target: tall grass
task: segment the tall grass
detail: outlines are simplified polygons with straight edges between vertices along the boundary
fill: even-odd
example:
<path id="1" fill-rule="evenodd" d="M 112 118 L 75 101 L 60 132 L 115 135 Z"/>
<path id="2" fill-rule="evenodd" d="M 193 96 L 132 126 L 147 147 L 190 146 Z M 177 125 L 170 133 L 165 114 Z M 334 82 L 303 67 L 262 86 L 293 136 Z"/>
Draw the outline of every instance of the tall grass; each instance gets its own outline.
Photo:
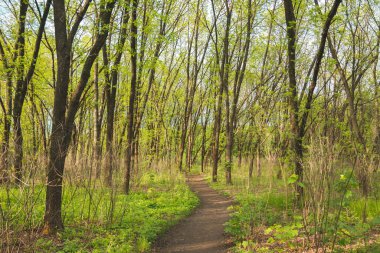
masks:
<path id="1" fill-rule="evenodd" d="M 123 161 L 116 162 L 117 168 L 114 172 L 114 183 L 112 187 L 106 187 L 101 179 L 95 179 L 95 173 L 91 173 L 94 163 L 89 159 L 84 162 L 80 160 L 75 162 L 69 159 L 67 163 L 63 188 L 62 217 L 66 228 L 57 238 L 41 237 L 40 229 L 43 224 L 43 219 L 45 208 L 45 187 L 43 175 L 43 167 L 34 169 L 33 176 L 26 177 L 23 183 L 19 185 L 11 184 L 0 186 L 0 221 L 1 233 L 0 252 L 56 252 L 60 250 L 64 252 L 104 252 L 108 251 L 127 252 L 144 252 L 150 247 L 150 243 L 161 233 L 182 217 L 188 215 L 198 203 L 197 197 L 189 189 L 186 184 L 184 175 L 167 169 L 161 163 L 150 168 L 141 166 L 138 171 L 134 171 L 133 178 L 132 193 L 128 195 L 123 194 Z M 31 166 L 26 163 L 25 167 Z"/>
<path id="2" fill-rule="evenodd" d="M 212 187 L 229 195 L 236 199 L 237 204 L 233 208 L 234 212 L 231 219 L 226 225 L 226 229 L 234 238 L 236 252 L 300 252 L 309 250 L 326 252 L 346 249 L 359 251 L 361 247 L 372 247 L 378 237 L 380 218 L 380 201 L 377 197 L 376 183 L 373 184 L 371 195 L 366 197 L 362 197 L 356 175 L 356 165 L 342 159 L 338 150 L 321 140 L 311 142 L 309 152 L 305 160 L 304 167 L 305 172 L 303 184 L 305 194 L 301 207 L 294 201 L 295 197 L 293 187 L 299 180 L 294 180 L 292 169 L 272 158 L 261 157 L 261 168 L 254 168 L 253 177 L 249 179 L 249 160 L 242 161 L 240 168 L 238 163 L 234 164 L 232 174 L 233 185 L 225 185 L 224 171 L 219 171 L 217 183 L 211 183 L 211 177 L 207 176 Z M 207 175 L 210 175 L 210 167 L 208 167 Z M 373 177 L 377 177 L 376 172 Z"/>

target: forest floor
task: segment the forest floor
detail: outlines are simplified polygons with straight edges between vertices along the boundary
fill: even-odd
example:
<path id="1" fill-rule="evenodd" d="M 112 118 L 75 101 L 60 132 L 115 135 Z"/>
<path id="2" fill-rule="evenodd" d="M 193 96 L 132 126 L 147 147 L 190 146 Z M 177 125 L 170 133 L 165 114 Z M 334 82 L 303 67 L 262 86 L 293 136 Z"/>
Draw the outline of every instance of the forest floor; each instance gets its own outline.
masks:
<path id="1" fill-rule="evenodd" d="M 170 174 L 145 171 L 143 176 L 134 179 L 133 191 L 126 196 L 118 183 L 114 188 L 105 187 L 99 182 L 95 182 L 90 186 L 73 182 L 64 186 L 63 199 L 63 213 L 65 229 L 53 236 L 42 236 L 41 231 L 45 200 L 45 188 L 43 184 L 13 185 L 6 187 L 0 187 L 0 252 L 37 252 L 46 253 L 57 252 L 61 253 L 88 252 L 98 253 L 109 252 L 138 253 L 149 252 L 152 243 L 162 234 L 179 221 L 191 214 L 199 203 L 199 199 L 186 183 L 184 175 L 177 173 Z"/>
<path id="2" fill-rule="evenodd" d="M 352 179 L 350 186 L 346 188 L 347 192 L 343 193 L 338 189 L 341 184 L 347 185 L 348 172 L 344 170 L 335 172 L 341 175 L 330 186 L 333 193 L 328 201 L 318 204 L 329 211 L 326 217 L 322 222 L 315 218 L 315 211 L 309 205 L 302 209 L 294 204 L 293 186 L 288 177 L 277 178 L 279 167 L 265 160 L 262 164 L 262 172 L 261 176 L 255 173 L 252 178 L 247 177 L 249 170 L 248 166 L 237 167 L 233 172 L 233 185 L 227 185 L 223 174 L 221 172 L 216 183 L 211 182 L 211 171 L 207 173 L 205 177 L 212 189 L 233 198 L 234 205 L 230 208 L 231 212 L 230 219 L 225 224 L 225 231 L 230 236 L 231 244 L 230 252 L 239 253 L 291 253 L 325 252 L 346 253 L 380 253 L 380 202 L 377 193 L 365 199 L 360 194 L 356 180 Z M 310 182 L 306 189 L 311 192 Z M 366 217 L 366 221 L 362 221 L 364 212 Z M 378 192 L 377 187 L 374 192 Z"/>
<path id="3" fill-rule="evenodd" d="M 228 247 L 227 238 L 224 231 L 224 223 L 228 221 L 229 217 L 228 207 L 232 204 L 232 200 L 226 197 L 221 195 L 216 191 L 209 187 L 202 175 L 193 175 L 188 177 L 188 183 L 192 191 L 194 191 L 198 196 L 200 200 L 200 204 L 193 214 L 184 219 L 157 240 L 153 248 L 153 252 L 158 253 L 172 253 L 176 252 L 199 253 L 223 253 L 227 251 Z"/>

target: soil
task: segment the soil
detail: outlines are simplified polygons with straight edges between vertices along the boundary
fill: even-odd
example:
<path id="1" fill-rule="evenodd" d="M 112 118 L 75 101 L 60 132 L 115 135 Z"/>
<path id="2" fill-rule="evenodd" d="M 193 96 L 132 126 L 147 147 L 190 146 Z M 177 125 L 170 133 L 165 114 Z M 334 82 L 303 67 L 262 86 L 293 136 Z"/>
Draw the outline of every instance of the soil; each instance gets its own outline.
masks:
<path id="1" fill-rule="evenodd" d="M 192 191 L 194 191 L 198 196 L 200 200 L 200 204 L 193 214 L 179 222 L 179 223 L 170 229 L 167 233 L 160 237 L 154 245 L 153 250 L 154 253 L 173 253 L 177 252 L 196 253 L 222 253 L 227 252 L 228 247 L 227 242 L 227 238 L 224 232 L 224 224 L 229 218 L 229 211 L 226 209 L 233 203 L 230 199 L 221 195 L 217 192 L 209 187 L 201 175 L 188 176 L 188 183 Z"/>

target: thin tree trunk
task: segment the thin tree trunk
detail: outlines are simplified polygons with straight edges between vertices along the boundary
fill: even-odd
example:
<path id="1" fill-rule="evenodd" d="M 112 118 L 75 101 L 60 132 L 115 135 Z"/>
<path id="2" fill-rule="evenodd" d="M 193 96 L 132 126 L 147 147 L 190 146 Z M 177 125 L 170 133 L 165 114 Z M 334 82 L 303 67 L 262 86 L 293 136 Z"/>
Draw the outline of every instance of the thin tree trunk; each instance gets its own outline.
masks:
<path id="1" fill-rule="evenodd" d="M 5 54 L 2 44 L 0 40 L 0 51 L 2 58 L 3 66 L 6 71 L 6 97 L 5 106 L 1 99 L 1 102 L 4 118 L 3 138 L 2 140 L 0 154 L 1 158 L 0 165 L 0 183 L 7 183 L 10 181 L 9 146 L 11 127 L 12 103 L 13 105 L 12 94 L 12 77 L 11 68 L 7 60 Z"/>
<path id="2" fill-rule="evenodd" d="M 288 99 L 290 108 L 289 112 L 290 114 L 290 119 L 291 129 L 292 135 L 291 140 L 294 153 L 293 156 L 294 169 L 295 173 L 298 177 L 298 180 L 302 182 L 303 180 L 303 166 L 302 168 L 303 154 L 302 139 L 299 138 L 299 108 L 297 94 L 296 66 L 295 64 L 296 58 L 296 18 L 294 12 L 293 4 L 291 0 L 284 0 L 285 14 L 287 27 L 288 47 L 288 61 L 289 95 Z M 299 200 L 303 195 L 303 188 L 296 184 L 296 191 Z"/>
<path id="3" fill-rule="evenodd" d="M 202 134 L 201 159 L 201 172 L 203 173 L 205 168 L 205 164 L 206 150 L 206 142 L 207 128 L 209 117 L 210 111 L 208 108 L 205 117 L 206 117 L 203 125 L 202 126 Z"/>
<path id="4" fill-rule="evenodd" d="M 116 100 L 117 87 L 118 83 L 119 67 L 124 50 L 124 46 L 127 38 L 127 25 L 130 18 L 128 8 L 129 10 L 130 1 L 126 1 L 123 11 L 123 17 L 122 21 L 120 25 L 121 29 L 120 35 L 118 41 L 117 50 L 114 62 L 112 68 L 110 75 L 109 73 L 110 65 L 108 57 L 107 47 L 104 44 L 103 51 L 103 58 L 104 64 L 106 68 L 105 74 L 106 84 L 107 112 L 106 145 L 106 166 L 105 170 L 107 174 L 106 177 L 106 183 L 108 186 L 112 186 L 114 165 L 113 162 L 115 158 L 114 135 L 114 123 Z"/>
<path id="5" fill-rule="evenodd" d="M 233 132 L 234 130 L 231 122 L 234 122 L 231 120 L 232 116 L 230 113 L 229 88 L 228 90 L 229 78 L 229 68 L 230 70 L 229 61 L 229 43 L 230 28 L 232 16 L 232 7 L 229 7 L 229 3 L 225 1 L 225 7 L 227 11 L 226 24 L 226 28 L 224 37 L 223 54 L 221 69 L 222 68 L 221 82 L 224 89 L 225 95 L 226 117 L 225 121 L 226 123 L 226 155 L 225 170 L 226 184 L 232 184 L 231 169 L 232 171 L 233 161 L 232 153 L 233 145 Z"/>
<path id="6" fill-rule="evenodd" d="M 20 9 L 19 30 L 18 34 L 20 35 L 17 42 L 18 46 L 18 60 L 16 69 L 17 74 L 17 78 L 15 96 L 13 110 L 14 132 L 14 141 L 15 155 L 14 164 L 16 180 L 18 184 L 22 182 L 22 172 L 23 150 L 23 139 L 21 125 L 21 115 L 23 99 L 26 93 L 26 86 L 24 90 L 24 85 L 25 55 L 25 26 L 26 16 L 29 4 L 29 2 L 20 0 Z"/>
<path id="7" fill-rule="evenodd" d="M 254 164 L 254 153 L 252 152 L 249 157 L 249 162 L 250 160 L 249 167 L 249 178 L 252 178 L 253 174 Z"/>
<path id="8" fill-rule="evenodd" d="M 220 83 L 219 90 L 217 94 L 217 101 L 215 113 L 214 126 L 213 135 L 212 156 L 213 163 L 212 172 L 212 180 L 213 182 L 217 182 L 218 163 L 219 159 L 219 143 L 220 139 L 221 121 L 222 100 L 223 92 L 223 86 L 221 82 Z"/>
<path id="9" fill-rule="evenodd" d="M 288 46 L 288 69 L 289 87 L 288 85 L 289 95 L 288 99 L 290 110 L 289 109 L 292 135 L 291 140 L 294 154 L 293 156 L 294 170 L 299 182 L 303 182 L 303 139 L 305 135 L 307 121 L 314 97 L 314 93 L 323 56 L 329 28 L 340 4 L 342 0 L 335 0 L 331 9 L 323 26 L 321 38 L 317 53 L 311 84 L 309 88 L 307 99 L 305 105 L 305 109 L 302 115 L 300 115 L 297 86 L 296 73 L 296 27 L 297 21 L 294 12 L 293 4 L 291 0 L 284 0 L 285 15 L 287 28 Z M 300 184 L 295 184 L 298 201 L 302 198 L 304 193 L 303 188 Z"/>
<path id="10" fill-rule="evenodd" d="M 137 18 L 137 14 L 138 0 L 132 0 L 132 9 L 131 32 L 131 77 L 129 103 L 128 117 L 127 136 L 126 160 L 125 162 L 126 166 L 125 181 L 125 186 L 124 190 L 127 195 L 130 190 L 130 183 L 132 163 L 131 164 L 133 153 L 132 151 L 134 143 L 134 114 L 135 110 L 134 109 L 136 97 L 137 70 L 137 26 L 136 22 Z"/>
<path id="11" fill-rule="evenodd" d="M 102 148 L 101 147 L 101 133 L 102 117 L 103 113 L 100 107 L 101 101 L 100 102 L 99 91 L 99 67 L 98 62 L 96 62 L 94 68 L 94 81 L 95 101 L 94 122 L 95 128 L 94 126 L 95 134 L 94 138 L 95 146 L 95 178 L 99 180 L 101 173 Z"/>
<path id="12" fill-rule="evenodd" d="M 18 53 L 17 80 L 16 87 L 13 110 L 14 130 L 15 161 L 14 165 L 16 173 L 16 182 L 19 183 L 22 181 L 23 167 L 22 169 L 23 155 L 23 139 L 21 123 L 21 116 L 28 85 L 33 76 L 39 53 L 41 42 L 52 0 L 48 0 L 46 3 L 38 31 L 31 63 L 31 64 L 25 77 L 24 75 L 25 67 L 24 57 L 25 53 L 25 21 L 29 3 L 29 1 L 21 1 L 20 8 L 20 21 L 18 47 L 19 52 Z"/>

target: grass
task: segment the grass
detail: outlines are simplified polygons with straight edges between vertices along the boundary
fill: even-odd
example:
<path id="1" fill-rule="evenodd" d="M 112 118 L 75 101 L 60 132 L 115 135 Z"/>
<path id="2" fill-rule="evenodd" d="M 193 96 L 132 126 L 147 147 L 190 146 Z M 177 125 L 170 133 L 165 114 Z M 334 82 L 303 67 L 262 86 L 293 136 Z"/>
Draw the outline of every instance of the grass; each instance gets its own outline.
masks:
<path id="1" fill-rule="evenodd" d="M 290 173 L 282 179 L 277 179 L 278 165 L 263 160 L 262 165 L 262 176 L 258 178 L 255 172 L 251 179 L 248 178 L 248 168 L 243 165 L 240 169 L 236 164 L 232 173 L 233 185 L 226 185 L 223 171 L 219 170 L 218 182 L 212 184 L 210 175 L 207 177 L 211 187 L 233 197 L 237 204 L 231 207 L 232 211 L 231 219 L 225 224 L 225 231 L 231 236 L 234 243 L 233 252 L 243 253 L 252 252 L 302 252 L 315 252 L 315 235 L 319 241 L 319 246 L 329 250 L 336 235 L 336 246 L 334 252 L 379 252 L 380 238 L 380 200 L 373 196 L 365 199 L 359 196 L 358 185 L 353 183 L 344 196 L 341 212 L 337 221 L 342 193 L 335 189 L 327 206 L 325 201 L 321 210 L 327 210 L 327 216 L 316 216 L 312 206 L 306 206 L 302 210 L 294 204 L 293 187 L 292 180 L 289 180 Z M 332 182 L 333 185 L 345 184 L 345 182 Z M 309 191 L 310 184 L 306 184 L 305 191 Z M 362 219 L 365 213 L 365 220 Z"/>
<path id="2" fill-rule="evenodd" d="M 100 187 L 90 187 L 68 185 L 64 186 L 63 203 L 63 217 L 66 228 L 56 237 L 41 237 L 38 229 L 41 225 L 44 209 L 45 192 L 43 186 L 39 185 L 31 187 L 0 189 L 0 203 L 3 215 L 1 226 L 3 235 L 7 234 L 7 238 L 1 245 L 3 249 L 19 249 L 23 252 L 145 252 L 149 250 L 152 242 L 161 234 L 183 217 L 189 215 L 198 204 L 198 199 L 194 193 L 190 191 L 186 184 L 183 176 L 179 175 L 171 177 L 154 173 L 147 173 L 139 180 L 139 186 L 131 194 L 126 195 L 119 191 Z"/>

